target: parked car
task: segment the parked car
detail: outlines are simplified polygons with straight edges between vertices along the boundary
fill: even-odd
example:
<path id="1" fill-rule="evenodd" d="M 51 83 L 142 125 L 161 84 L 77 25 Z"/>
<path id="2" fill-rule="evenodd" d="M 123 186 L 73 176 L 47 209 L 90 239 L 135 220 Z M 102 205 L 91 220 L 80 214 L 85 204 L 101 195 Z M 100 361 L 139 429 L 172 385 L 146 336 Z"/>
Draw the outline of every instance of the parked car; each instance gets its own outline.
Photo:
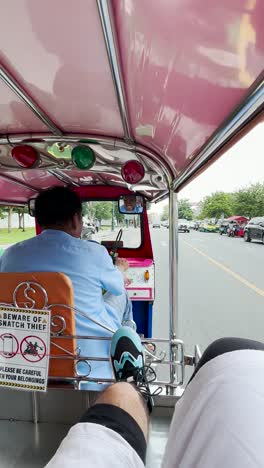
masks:
<path id="1" fill-rule="evenodd" d="M 207 230 L 206 232 L 211 232 L 215 233 L 219 231 L 219 225 L 215 224 L 209 224 L 206 226 Z"/>
<path id="2" fill-rule="evenodd" d="M 178 226 L 178 232 L 183 232 L 187 233 L 185 232 L 189 233 L 190 231 L 190 230 L 187 224 L 181 223 L 179 223 Z"/>
<path id="3" fill-rule="evenodd" d="M 261 241 L 264 245 L 264 217 L 255 217 L 257 218 L 252 218 L 246 226 L 245 228 L 244 235 L 244 240 L 247 242 L 251 242 L 249 241 L 254 240 Z"/>
<path id="4" fill-rule="evenodd" d="M 163 225 L 162 223 L 163 227 L 169 228 L 169 221 L 165 221 L 164 223 L 163 221 Z"/>
<path id="5" fill-rule="evenodd" d="M 215 224 L 210 224 L 202 223 L 199 227 L 199 231 L 202 232 L 212 232 L 214 233 L 219 231 L 219 226 Z"/>
<path id="6" fill-rule="evenodd" d="M 152 224 L 152 228 L 161 228 L 161 223 L 160 222 L 156 222 Z"/>

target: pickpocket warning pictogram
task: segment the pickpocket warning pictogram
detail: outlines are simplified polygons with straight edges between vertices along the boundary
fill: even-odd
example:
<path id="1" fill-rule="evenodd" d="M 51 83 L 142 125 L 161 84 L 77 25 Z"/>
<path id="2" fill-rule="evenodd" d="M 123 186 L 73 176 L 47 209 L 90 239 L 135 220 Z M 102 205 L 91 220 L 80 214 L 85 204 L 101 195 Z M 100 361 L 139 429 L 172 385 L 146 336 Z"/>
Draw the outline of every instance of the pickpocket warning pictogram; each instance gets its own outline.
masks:
<path id="1" fill-rule="evenodd" d="M 5 358 L 9 359 L 13 357 L 17 354 L 19 348 L 19 344 L 17 339 L 13 334 L 9 333 L 5 333 L 1 335 L 0 336 L 0 355 L 4 357 Z"/>
<path id="2" fill-rule="evenodd" d="M 38 362 L 42 360 L 46 355 L 46 347 L 45 343 L 42 339 L 37 336 L 26 336 L 22 341 L 20 347 L 21 354 L 24 359 L 30 362 Z"/>

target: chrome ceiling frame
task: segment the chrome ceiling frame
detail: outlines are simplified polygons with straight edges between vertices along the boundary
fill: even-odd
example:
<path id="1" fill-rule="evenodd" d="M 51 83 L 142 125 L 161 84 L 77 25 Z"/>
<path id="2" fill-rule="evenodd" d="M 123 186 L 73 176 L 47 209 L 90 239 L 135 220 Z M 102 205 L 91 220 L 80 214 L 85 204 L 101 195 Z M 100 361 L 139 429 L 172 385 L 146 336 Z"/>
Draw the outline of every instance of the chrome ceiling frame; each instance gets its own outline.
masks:
<path id="1" fill-rule="evenodd" d="M 157 203 L 162 201 L 168 198 L 169 196 L 169 191 L 163 191 L 163 192 L 155 197 L 153 197 L 152 201 L 153 203 Z"/>
<path id="2" fill-rule="evenodd" d="M 57 168 L 53 168 L 55 169 L 48 169 L 47 172 L 62 182 L 63 182 L 68 185 L 69 184 L 78 187 L 81 185 L 74 181 L 74 179 L 67 174 L 61 170 Z"/>
<path id="3" fill-rule="evenodd" d="M 151 160 L 160 170 L 160 175 L 164 176 L 168 189 L 168 193 L 173 180 L 173 170 L 168 161 L 163 160 L 160 156 L 153 151 L 140 144 L 129 144 L 122 139 L 107 137 L 103 137 L 96 135 L 87 135 L 83 134 L 77 135 L 67 134 L 62 136 L 58 136 L 42 134 L 19 134 L 21 135 L 0 136 L 0 145 L 12 144 L 29 143 L 35 144 L 38 143 L 53 143 L 57 142 L 78 143 L 84 140 L 88 140 L 86 144 L 89 145 L 89 139 L 91 144 L 99 144 L 103 147 L 109 145 L 113 149 L 122 149 L 130 151 L 140 157 L 147 158 Z"/>
<path id="4" fill-rule="evenodd" d="M 173 190 L 178 191 L 185 184 L 189 181 L 192 176 L 196 173 L 217 154 L 230 139 L 251 121 L 259 113 L 264 110 L 264 73 L 262 73 L 255 87 L 245 99 L 240 104 L 216 131 L 204 147 L 179 177 L 174 180 L 173 185 Z"/>
<path id="5" fill-rule="evenodd" d="M 12 134 L 7 137 L 3 134 L 0 135 L 0 144 L 18 144 L 22 142 L 41 143 L 45 142 L 48 143 L 81 143 L 85 143 L 88 145 L 96 144 L 105 145 L 109 145 L 114 148 L 121 149 L 128 149 L 130 150 L 135 149 L 135 144 L 126 142 L 121 138 L 110 137 L 108 136 L 105 137 L 93 134 L 76 134 L 68 133 L 58 136 L 45 133 L 37 132 L 39 133 Z"/>
<path id="6" fill-rule="evenodd" d="M 111 7 L 108 0 L 97 0 L 97 5 L 104 37 L 110 67 L 118 102 L 119 110 L 123 127 L 125 141 L 133 141 L 129 119 L 128 108 L 126 99 L 124 83 L 123 81 L 119 55 L 118 44 L 114 27 L 113 18 L 111 12 Z"/>
<path id="7" fill-rule="evenodd" d="M 22 88 L 10 74 L 5 70 L 3 66 L 0 66 L 0 78 L 19 98 L 47 127 L 55 135 L 62 135 L 61 131 L 50 119 L 33 100 Z"/>
<path id="8" fill-rule="evenodd" d="M 33 191 L 37 193 L 39 192 L 39 190 L 32 186 L 13 177 L 5 174 L 6 173 L 0 172 L 0 178 L 4 179 L 12 183 L 14 183 L 18 185 Z"/>

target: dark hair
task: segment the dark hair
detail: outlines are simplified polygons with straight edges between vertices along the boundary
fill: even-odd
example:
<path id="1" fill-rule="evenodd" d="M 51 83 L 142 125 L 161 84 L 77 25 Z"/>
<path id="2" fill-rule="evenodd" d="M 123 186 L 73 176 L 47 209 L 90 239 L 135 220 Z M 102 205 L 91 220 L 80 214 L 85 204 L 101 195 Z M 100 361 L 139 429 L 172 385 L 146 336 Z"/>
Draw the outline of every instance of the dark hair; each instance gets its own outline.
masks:
<path id="1" fill-rule="evenodd" d="M 82 209 L 81 201 L 78 195 L 70 189 L 66 187 L 55 186 L 55 187 L 45 190 L 38 195 L 35 201 L 35 216 L 37 221 L 40 226 L 51 226 L 62 225 L 70 221 L 76 213 L 81 215 Z"/>

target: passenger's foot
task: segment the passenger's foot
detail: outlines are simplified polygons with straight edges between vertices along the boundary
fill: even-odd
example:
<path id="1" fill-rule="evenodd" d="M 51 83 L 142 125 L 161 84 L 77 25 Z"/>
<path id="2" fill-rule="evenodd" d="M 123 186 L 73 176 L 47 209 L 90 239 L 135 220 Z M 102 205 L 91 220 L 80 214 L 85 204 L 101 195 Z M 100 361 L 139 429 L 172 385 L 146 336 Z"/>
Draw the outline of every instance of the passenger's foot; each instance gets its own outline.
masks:
<path id="1" fill-rule="evenodd" d="M 156 376 L 154 371 L 149 372 L 150 368 L 144 365 L 144 353 L 140 338 L 136 332 L 130 328 L 125 326 L 118 329 L 114 334 L 112 338 L 110 354 L 111 358 L 112 366 L 116 380 L 117 381 L 126 381 L 135 385 L 137 389 L 141 394 L 147 405 L 150 413 L 152 411 L 153 401 L 149 387 L 149 382 L 154 380 Z M 150 373 L 151 378 L 148 377 Z"/>

